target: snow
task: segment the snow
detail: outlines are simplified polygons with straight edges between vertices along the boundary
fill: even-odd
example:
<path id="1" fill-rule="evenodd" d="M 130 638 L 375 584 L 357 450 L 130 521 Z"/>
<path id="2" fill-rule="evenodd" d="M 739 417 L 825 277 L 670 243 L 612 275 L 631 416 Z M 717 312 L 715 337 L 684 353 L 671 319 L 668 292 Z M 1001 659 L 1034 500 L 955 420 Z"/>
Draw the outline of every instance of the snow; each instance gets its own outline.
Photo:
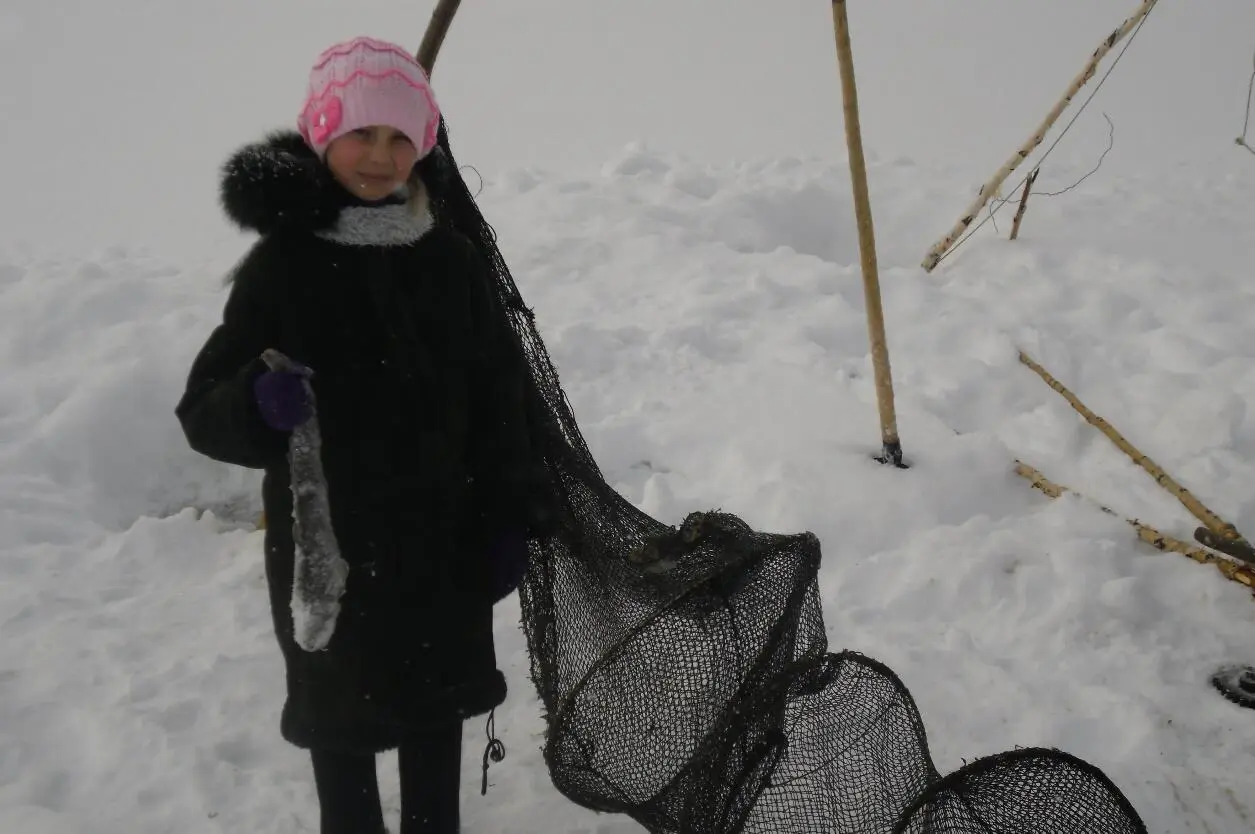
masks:
<path id="1" fill-rule="evenodd" d="M 1067 195 L 1032 200 L 1019 241 L 1008 242 L 1009 209 L 929 275 L 917 264 L 1133 3 L 1060 0 L 1054 22 L 1021 5 L 969 0 L 964 14 L 901 0 L 851 8 L 899 424 L 911 471 L 877 466 L 878 423 L 826 5 L 697 2 L 629 7 L 534 0 L 526 10 L 464 3 L 438 68 L 459 158 L 484 176 L 481 203 L 539 322 L 586 436 L 609 480 L 637 505 L 673 524 L 691 510 L 720 507 L 767 531 L 815 531 L 825 548 L 821 585 L 832 644 L 884 660 L 913 689 L 941 771 L 1013 746 L 1055 745 L 1103 767 L 1157 832 L 1239 832 L 1255 824 L 1249 789 L 1255 717 L 1213 693 L 1206 678 L 1226 663 L 1255 663 L 1255 611 L 1250 592 L 1207 566 L 1139 544 L 1128 526 L 1074 497 L 1049 501 L 1012 473 L 1015 458 L 1127 515 L 1188 541 L 1197 521 L 1016 359 L 1022 348 L 1214 510 L 1249 534 L 1255 524 L 1255 290 L 1249 286 L 1255 159 L 1231 142 L 1242 122 L 1255 12 L 1248 3 L 1162 4 L 1101 95 L 1043 169 L 1039 190 L 1059 191 L 1090 169 L 1107 141 L 1106 111 L 1117 125 L 1115 147 L 1100 171 Z M 188 451 L 172 413 L 190 361 L 222 310 L 222 275 L 249 242 L 224 228 L 213 198 L 215 168 L 234 144 L 291 119 L 307 62 L 328 41 L 364 30 L 416 40 L 429 8 L 394 2 L 273 4 L 23 3 L 0 13 L 0 66 L 34 80 L 7 88 L 10 197 L 0 215 L 0 646 L 0 830 L 44 834 L 317 830 L 317 810 L 307 758 L 277 736 L 283 683 L 262 573 L 257 474 L 218 465 Z M 495 725 L 509 752 L 478 797 L 482 727 L 468 723 L 463 804 L 467 830 L 627 834 L 637 825 L 577 808 L 552 790 L 539 753 L 542 726 L 512 597 L 498 606 L 498 651 L 511 691 Z M 395 758 L 382 757 L 385 795 L 395 820 Z M 899 27 L 907 12 L 930 27 L 928 37 Z M 779 77 L 745 65 L 760 55 Z"/>

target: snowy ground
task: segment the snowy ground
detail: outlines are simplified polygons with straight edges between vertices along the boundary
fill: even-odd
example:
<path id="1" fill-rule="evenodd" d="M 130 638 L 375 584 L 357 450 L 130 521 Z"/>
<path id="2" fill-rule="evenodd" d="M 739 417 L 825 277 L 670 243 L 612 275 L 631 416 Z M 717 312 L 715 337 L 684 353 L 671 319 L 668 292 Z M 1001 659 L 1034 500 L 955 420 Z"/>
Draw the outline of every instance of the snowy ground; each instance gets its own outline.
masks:
<path id="1" fill-rule="evenodd" d="M 1250 593 L 1207 567 L 1135 544 L 1129 528 L 1076 501 L 1048 502 L 1009 471 L 1017 454 L 1055 478 L 1187 539 L 1194 523 L 1181 508 L 1015 360 L 1024 347 L 1137 444 L 1243 530 L 1255 530 L 1255 334 L 1248 237 L 1255 169 L 1245 158 L 1099 184 L 1033 205 L 1017 243 L 983 233 L 928 277 L 915 264 L 967 193 L 964 183 L 900 159 L 871 168 L 902 437 L 914 469 L 890 472 L 867 459 L 879 439 L 845 169 L 811 159 L 716 167 L 632 148 L 589 175 L 520 171 L 488 183 L 482 198 L 550 346 L 589 441 L 612 481 L 632 500 L 669 522 L 696 508 L 721 506 L 768 530 L 815 530 L 826 546 L 822 582 L 832 642 L 886 660 L 915 691 L 940 768 L 1018 745 L 1057 745 L 1101 765 L 1129 795 L 1155 831 L 1239 832 L 1255 818 L 1248 790 L 1255 720 L 1210 692 L 1205 678 L 1219 663 L 1255 661 L 1255 610 Z M 0 262 L 1 378 L 0 473 L 0 729 L 0 830 L 32 833 L 314 831 L 317 813 L 306 761 L 276 736 L 282 685 L 263 589 L 259 533 L 249 531 L 253 481 L 187 452 L 171 412 L 188 362 L 220 311 L 218 273 L 149 259 L 137 251 L 105 251 L 86 259 L 47 260 L 10 252 Z M 486 801 L 477 795 L 479 727 L 468 731 L 465 805 L 469 831 L 636 831 L 628 821 L 590 816 L 552 792 L 538 754 L 540 725 L 512 600 L 501 605 L 498 634 L 512 692 L 497 724 L 509 751 Z"/>
<path id="2" fill-rule="evenodd" d="M 1022 347 L 1221 515 L 1255 536 L 1255 242 L 1255 158 L 1232 145 L 1249 67 L 1249 3 L 1164 4 L 1110 87 L 1045 169 L 1038 188 L 1057 191 L 1083 175 L 1107 141 L 1099 107 L 1117 120 L 1117 146 L 1099 173 L 1065 196 L 1033 200 L 1020 241 L 1006 241 L 1010 210 L 928 276 L 917 264 L 1131 1 L 1059 0 L 1061 52 L 1029 39 L 1002 1 L 974 0 L 972 18 L 916 8 L 929 42 L 902 46 L 902 0 L 852 9 L 872 163 L 871 182 L 900 426 L 912 471 L 888 471 L 867 459 L 879 440 L 848 178 L 839 156 L 840 123 L 826 3 L 769 16 L 749 0 L 693 1 L 661 28 L 634 24 L 671 47 L 653 58 L 590 38 L 625 23 L 539 0 L 525 21 L 489 4 L 466 3 L 438 73 L 450 91 L 455 152 L 486 174 L 481 203 L 539 320 L 583 429 L 605 472 L 632 501 L 672 523 L 691 510 L 722 507 L 769 531 L 814 530 L 825 544 L 822 584 L 832 644 L 885 660 L 914 691 L 940 769 L 1019 745 L 1059 746 L 1105 768 L 1157 832 L 1236 832 L 1254 829 L 1255 716 L 1216 697 L 1205 679 L 1221 663 L 1255 663 L 1255 603 L 1211 568 L 1137 544 L 1129 527 L 1074 499 L 1050 502 L 1011 473 L 1014 456 L 1121 511 L 1188 540 L 1196 521 L 1015 359 Z M 255 476 L 215 465 L 187 451 L 172 413 L 188 364 L 222 309 L 221 276 L 246 243 L 211 223 L 214 167 L 230 146 L 288 118 L 305 63 L 327 39 L 422 24 L 410 1 L 369 0 L 370 24 L 349 25 L 342 4 L 50 4 L 22 1 L 0 12 L 0 68 L 36 79 L 11 88 L 10 131 L 2 138 L 12 195 L 0 211 L 0 727 L 0 832 L 126 834 L 315 831 L 318 817 L 307 761 L 276 733 L 283 686 L 262 579 Z M 468 831 L 628 834 L 635 824 L 584 812 L 553 792 L 538 755 L 540 724 L 512 599 L 499 606 L 498 642 L 512 690 L 496 726 L 509 751 L 486 800 L 477 796 L 481 727 L 468 725 L 464 808 Z M 587 64 L 590 73 L 551 73 L 552 88 L 518 69 L 534 43 L 516 25 L 553 34 L 545 71 Z M 781 76 L 757 75 L 739 98 L 725 82 L 747 53 L 773 60 Z M 599 166 L 557 160 L 600 152 L 626 130 L 669 151 L 630 146 Z M 385 756 L 385 794 L 395 799 L 392 761 Z M 723 47 L 685 53 L 702 34 Z M 696 108 L 699 90 L 724 97 Z"/>

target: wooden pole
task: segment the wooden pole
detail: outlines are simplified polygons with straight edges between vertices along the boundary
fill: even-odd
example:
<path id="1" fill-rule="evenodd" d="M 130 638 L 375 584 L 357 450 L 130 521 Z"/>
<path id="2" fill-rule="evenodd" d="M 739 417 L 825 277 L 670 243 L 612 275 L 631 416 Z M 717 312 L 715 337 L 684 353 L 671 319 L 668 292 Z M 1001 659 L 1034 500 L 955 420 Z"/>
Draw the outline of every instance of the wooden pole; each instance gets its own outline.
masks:
<path id="1" fill-rule="evenodd" d="M 846 0 L 832 0 L 836 44 L 842 87 L 845 129 L 857 223 L 870 343 L 880 417 L 883 449 L 878 461 L 905 468 L 897 426 L 891 372 L 880 291 L 873 222 L 866 176 L 866 166 L 863 149 Z"/>
<path id="2" fill-rule="evenodd" d="M 1092 54 L 1081 73 L 1072 81 L 1062 98 L 1058 101 L 1026 142 L 1016 151 L 981 189 L 975 201 L 965 212 L 949 233 L 930 250 L 921 265 L 927 272 L 931 272 L 976 218 L 983 207 L 999 190 L 1002 184 L 1043 140 L 1046 134 L 1082 87 L 1093 77 L 1102 58 L 1146 17 L 1159 0 L 1142 0 L 1139 9 L 1105 39 Z"/>
<path id="3" fill-rule="evenodd" d="M 455 15 L 460 5 L 461 0 L 439 0 L 434 10 L 417 55 L 417 60 L 430 77 L 434 68 L 434 64 Z"/>

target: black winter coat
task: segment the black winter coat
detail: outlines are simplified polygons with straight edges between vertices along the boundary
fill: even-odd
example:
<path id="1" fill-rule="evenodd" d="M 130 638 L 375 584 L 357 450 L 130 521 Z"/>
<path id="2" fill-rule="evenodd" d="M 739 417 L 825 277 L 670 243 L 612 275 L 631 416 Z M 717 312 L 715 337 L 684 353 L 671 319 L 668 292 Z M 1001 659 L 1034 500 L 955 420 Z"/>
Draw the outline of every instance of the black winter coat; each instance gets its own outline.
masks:
<path id="1" fill-rule="evenodd" d="M 274 625 L 286 666 L 288 694 L 281 718 L 281 734 L 298 747 L 377 752 L 396 747 L 407 733 L 485 713 L 505 700 L 505 683 L 494 656 L 488 556 L 494 542 L 510 531 L 534 536 L 542 522 L 545 486 L 528 446 L 525 419 L 526 364 L 497 306 L 485 265 L 465 237 L 412 215 L 399 200 L 365 205 L 341 187 L 295 133 L 280 133 L 236 152 L 224 167 L 220 195 L 229 218 L 262 235 L 236 268 L 222 320 L 196 358 L 176 412 L 192 448 L 220 461 L 264 470 L 265 554 Z M 324 651 L 306 652 L 294 642 L 291 603 L 294 565 L 291 478 L 287 457 L 288 436 L 266 426 L 253 399 L 252 383 L 266 368 L 259 356 L 270 347 L 313 369 L 331 522 L 350 570 L 334 636 Z"/>

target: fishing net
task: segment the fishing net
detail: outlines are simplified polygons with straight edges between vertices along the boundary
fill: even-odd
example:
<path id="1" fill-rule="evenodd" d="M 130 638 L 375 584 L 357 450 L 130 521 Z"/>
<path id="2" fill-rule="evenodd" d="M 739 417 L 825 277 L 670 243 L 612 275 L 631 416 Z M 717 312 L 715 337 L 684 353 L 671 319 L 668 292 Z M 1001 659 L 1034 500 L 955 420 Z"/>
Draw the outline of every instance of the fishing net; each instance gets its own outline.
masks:
<path id="1" fill-rule="evenodd" d="M 533 434 L 557 495 L 560 516 L 554 536 L 533 544 L 531 565 L 520 590 L 522 620 L 531 658 L 531 677 L 546 710 L 545 760 L 556 789 L 585 808 L 628 815 L 651 832 L 697 834 L 846 832 L 1112 834 L 1147 830 L 1130 803 L 1100 770 L 1063 752 L 1025 748 L 978 760 L 943 778 L 931 761 L 919 711 L 902 681 L 884 664 L 852 652 L 829 653 L 817 584 L 822 549 L 815 535 L 761 534 L 731 514 L 695 511 L 678 528 L 663 524 L 633 506 L 606 483 L 583 439 L 550 358 L 486 221 L 458 169 L 442 123 L 438 151 L 426 164 L 434 215 L 472 239 L 495 274 L 497 291 L 531 366 Z"/>

